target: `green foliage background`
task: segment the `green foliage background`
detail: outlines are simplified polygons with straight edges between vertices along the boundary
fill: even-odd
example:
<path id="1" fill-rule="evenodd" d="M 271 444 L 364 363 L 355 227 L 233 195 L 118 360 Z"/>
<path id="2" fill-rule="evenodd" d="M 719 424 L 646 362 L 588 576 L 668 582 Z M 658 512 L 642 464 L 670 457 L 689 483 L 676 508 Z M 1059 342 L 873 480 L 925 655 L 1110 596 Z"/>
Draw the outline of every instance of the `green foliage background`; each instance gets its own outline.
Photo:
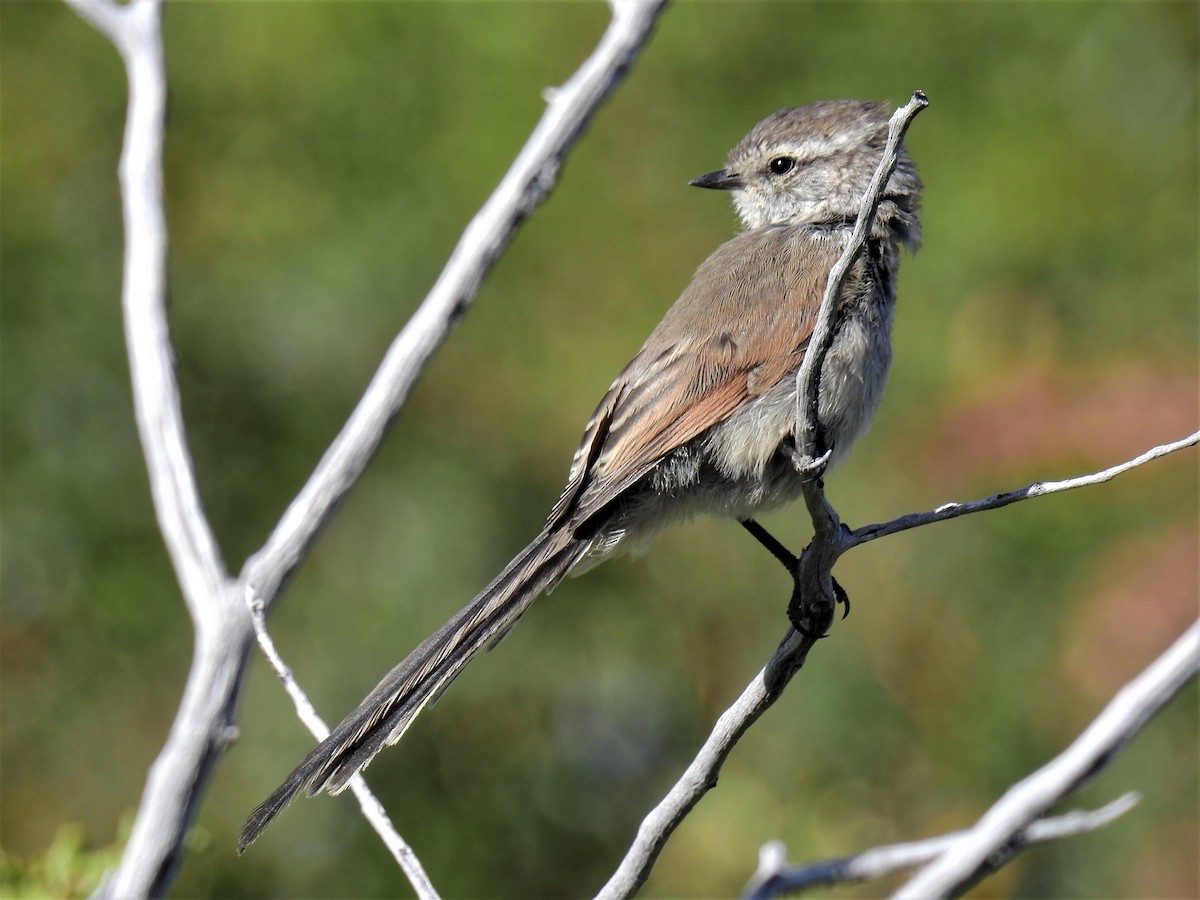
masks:
<path id="1" fill-rule="evenodd" d="M 521 232 L 277 611 L 272 626 L 282 650 L 328 719 L 347 711 L 409 648 L 469 598 L 534 532 L 557 494 L 581 426 L 613 376 L 734 221 L 722 197 L 686 188 L 773 108 L 839 95 L 904 100 L 918 87 L 932 98 L 909 140 L 926 182 L 925 250 L 902 266 L 894 377 L 876 427 L 830 484 L 831 498 L 852 525 L 1105 466 L 1197 428 L 1197 7 L 1196 3 L 681 3 L 668 11 L 646 53 L 570 157 L 553 198 Z M 173 325 L 190 439 L 207 506 L 232 571 L 260 544 L 348 414 L 389 341 L 424 296 L 467 221 L 496 183 L 544 108 L 539 92 L 568 78 L 608 20 L 602 3 L 171 3 L 165 21 L 172 94 L 167 152 Z M 897 537 L 852 554 L 838 571 L 855 604 L 785 697 L 735 751 L 720 782 L 668 845 L 645 896 L 728 896 L 740 890 L 764 841 L 780 837 L 799 861 L 959 827 L 1072 738 L 1113 692 L 1194 618 L 1197 602 L 1197 465 L 1192 451 L 1103 486 Z M 42 857 L 68 822 L 92 849 L 116 843 L 172 718 L 190 660 L 190 628 L 156 529 L 132 419 L 118 305 L 122 241 L 115 173 L 126 93 L 117 54 L 62 4 L 9 2 L 0 7 L 3 585 L 0 843 L 13 860 Z M 644 560 L 612 564 L 564 585 L 370 769 L 369 777 L 446 896 L 580 896 L 592 894 L 720 712 L 764 662 L 785 630 L 786 580 L 765 553 L 730 523 L 697 522 L 670 532 Z M 215 775 L 177 891 L 180 896 L 397 896 L 408 890 L 347 799 L 297 803 L 243 859 L 231 853 L 237 824 L 311 745 L 272 676 L 257 663 L 247 686 L 240 739 Z M 1144 793 L 1142 806 L 1108 831 L 1029 852 L 977 895 L 1197 897 L 1197 692 L 1190 688 L 1079 801 L 1096 805 L 1130 788 Z M 766 523 L 798 549 L 807 537 L 803 511 L 791 508 Z"/>

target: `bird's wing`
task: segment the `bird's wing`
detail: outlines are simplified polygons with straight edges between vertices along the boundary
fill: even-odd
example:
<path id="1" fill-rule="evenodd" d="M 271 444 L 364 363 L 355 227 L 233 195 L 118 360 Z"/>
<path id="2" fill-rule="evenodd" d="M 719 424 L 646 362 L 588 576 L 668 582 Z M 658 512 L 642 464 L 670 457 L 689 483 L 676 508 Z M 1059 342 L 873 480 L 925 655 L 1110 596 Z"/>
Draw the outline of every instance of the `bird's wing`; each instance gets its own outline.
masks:
<path id="1" fill-rule="evenodd" d="M 723 420 L 797 369 L 811 335 L 829 270 L 843 248 L 840 240 L 821 241 L 783 228 L 744 233 L 721 247 L 699 268 L 691 284 L 608 391 L 589 422 L 572 465 L 569 482 L 549 518 L 548 528 L 582 525 L 652 469 L 664 456 Z M 793 243 L 807 241 L 803 253 Z"/>

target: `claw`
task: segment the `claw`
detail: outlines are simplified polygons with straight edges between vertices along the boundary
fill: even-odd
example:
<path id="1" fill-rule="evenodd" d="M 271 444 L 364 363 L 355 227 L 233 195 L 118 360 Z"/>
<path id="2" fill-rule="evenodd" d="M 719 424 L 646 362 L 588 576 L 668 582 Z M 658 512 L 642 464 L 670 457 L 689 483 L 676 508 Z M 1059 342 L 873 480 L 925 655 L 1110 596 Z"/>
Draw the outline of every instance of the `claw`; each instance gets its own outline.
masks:
<path id="1" fill-rule="evenodd" d="M 837 580 L 833 578 L 833 586 L 837 603 L 844 605 L 842 617 L 843 621 L 849 615 L 850 609 L 850 599 L 847 593 Z"/>

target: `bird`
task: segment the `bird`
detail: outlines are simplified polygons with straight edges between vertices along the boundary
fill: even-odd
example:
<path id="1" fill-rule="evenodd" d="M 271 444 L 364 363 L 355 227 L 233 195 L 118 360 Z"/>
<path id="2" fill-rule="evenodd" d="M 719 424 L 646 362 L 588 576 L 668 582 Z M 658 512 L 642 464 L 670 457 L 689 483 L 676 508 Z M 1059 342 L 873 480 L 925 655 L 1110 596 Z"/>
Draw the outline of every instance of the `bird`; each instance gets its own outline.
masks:
<path id="1" fill-rule="evenodd" d="M 753 523 L 753 517 L 798 498 L 803 480 L 794 462 L 797 422 L 796 375 L 808 347 L 831 268 L 843 253 L 888 139 L 889 107 L 885 102 L 830 100 L 780 109 L 758 122 L 730 151 L 723 168 L 691 180 L 689 185 L 728 192 L 743 229 L 701 263 L 690 282 L 606 393 L 586 425 L 563 491 L 536 537 L 469 603 L 390 671 L 353 711 L 295 767 L 278 789 L 250 814 L 238 838 L 240 854 L 296 795 L 337 794 L 386 746 L 397 742 L 420 714 L 483 649 L 496 645 L 539 596 L 555 587 L 568 573 L 579 574 L 620 552 L 643 553 L 663 527 L 701 512 Z M 881 398 L 892 358 L 890 341 L 900 250 L 919 248 L 921 178 L 903 145 L 866 242 L 838 295 L 834 338 L 819 375 L 817 424 L 832 468 L 869 426 Z"/>

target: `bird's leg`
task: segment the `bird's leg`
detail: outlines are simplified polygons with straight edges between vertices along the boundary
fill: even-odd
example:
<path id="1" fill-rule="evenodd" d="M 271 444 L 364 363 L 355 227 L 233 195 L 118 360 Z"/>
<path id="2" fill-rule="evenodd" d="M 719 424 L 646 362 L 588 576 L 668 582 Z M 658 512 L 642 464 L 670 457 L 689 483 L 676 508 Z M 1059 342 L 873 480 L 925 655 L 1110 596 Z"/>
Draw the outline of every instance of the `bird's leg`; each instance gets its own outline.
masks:
<path id="1" fill-rule="evenodd" d="M 796 583 L 796 592 L 789 607 L 789 616 L 797 630 L 809 637 L 814 639 L 825 636 L 812 634 L 798 622 L 799 617 L 799 557 L 793 554 L 776 538 L 754 519 L 739 520 L 743 527 L 757 540 L 785 567 Z M 836 601 L 843 606 L 843 619 L 849 614 L 850 601 L 847 593 L 835 578 L 831 578 Z"/>
<path id="2" fill-rule="evenodd" d="M 794 578 L 798 562 L 798 558 L 787 549 L 783 544 L 756 521 L 752 519 L 740 520 L 743 527 L 771 553 L 788 571 Z"/>

